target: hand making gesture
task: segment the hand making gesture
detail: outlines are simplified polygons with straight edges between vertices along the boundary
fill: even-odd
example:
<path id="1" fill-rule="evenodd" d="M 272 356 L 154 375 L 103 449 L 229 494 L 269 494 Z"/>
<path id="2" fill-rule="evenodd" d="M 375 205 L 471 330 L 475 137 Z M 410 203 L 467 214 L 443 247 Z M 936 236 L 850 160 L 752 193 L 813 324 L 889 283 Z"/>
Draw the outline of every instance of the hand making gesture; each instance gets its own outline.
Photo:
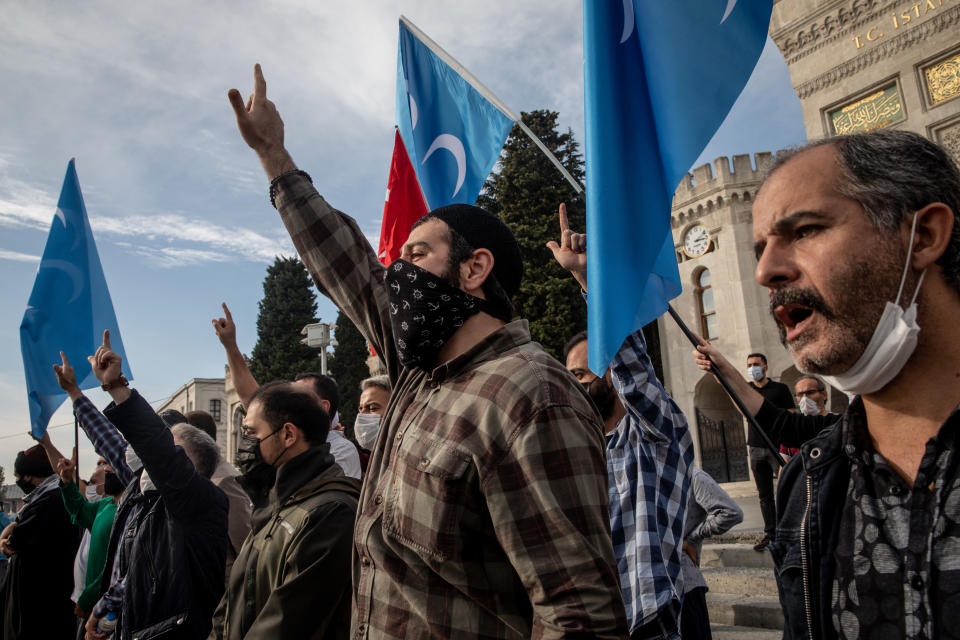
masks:
<path id="1" fill-rule="evenodd" d="M 230 311 L 225 302 L 222 305 L 224 317 L 213 319 L 212 322 L 215 332 L 221 343 L 226 349 L 236 345 L 236 327 Z"/>
<path id="2" fill-rule="evenodd" d="M 62 362 L 60 365 L 54 364 L 53 368 L 55 372 L 59 386 L 66 392 L 72 401 L 74 401 L 83 394 L 77 383 L 75 373 L 65 353 L 61 351 L 60 355 Z"/>
<path id="3" fill-rule="evenodd" d="M 571 273 L 585 292 L 587 288 L 586 234 L 573 232 L 569 227 L 565 204 L 561 203 L 558 210 L 561 232 L 560 245 L 555 241 L 548 242 L 546 246 L 551 250 L 556 261 Z"/>
<path id="4" fill-rule="evenodd" d="M 121 365 L 123 360 L 120 355 L 111 350 L 109 330 L 105 330 L 103 336 L 103 344 L 99 347 L 94 355 L 88 357 L 94 375 L 102 384 L 104 389 L 108 391 L 118 405 L 129 397 L 130 393 L 127 380 L 123 377 Z"/>
<path id="5" fill-rule="evenodd" d="M 239 130 L 245 142 L 258 154 L 266 172 L 271 180 L 280 174 L 297 169 L 284 147 L 284 124 L 274 103 L 267 99 L 267 87 L 259 63 L 254 66 L 254 93 L 250 95 L 245 105 L 238 89 L 231 89 L 228 93 L 228 97 L 235 113 Z"/>

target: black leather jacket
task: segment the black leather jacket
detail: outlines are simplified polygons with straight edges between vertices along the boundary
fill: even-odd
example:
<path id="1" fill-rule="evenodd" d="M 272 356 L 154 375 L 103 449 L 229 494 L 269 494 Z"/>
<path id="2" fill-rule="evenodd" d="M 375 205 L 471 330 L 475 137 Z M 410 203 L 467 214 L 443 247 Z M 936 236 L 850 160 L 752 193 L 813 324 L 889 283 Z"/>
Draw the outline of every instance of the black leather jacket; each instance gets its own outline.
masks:
<path id="1" fill-rule="evenodd" d="M 120 640 L 181 639 L 203 639 L 210 633 L 213 612 L 224 590 L 225 561 L 228 543 L 227 526 L 228 502 L 223 492 L 198 473 L 182 448 L 174 446 L 170 431 L 145 400 L 135 390 L 131 397 L 119 405 L 111 405 L 104 412 L 138 454 L 157 489 L 141 495 L 135 479 L 128 489 L 119 508 L 108 551 L 110 561 L 118 544 L 129 545 L 126 557 L 126 586 L 118 629 Z M 127 521 L 132 506 L 139 503 L 142 507 L 132 520 Z M 105 570 L 104 581 L 109 582 L 109 571 Z"/>
<path id="2" fill-rule="evenodd" d="M 780 599 L 784 614 L 784 639 L 830 639 L 838 637 L 832 623 L 832 589 L 835 573 L 835 555 L 841 513 L 845 503 L 850 474 L 850 459 L 842 452 L 842 427 L 845 417 L 803 443 L 787 437 L 785 444 L 800 447 L 800 453 L 791 459 L 781 473 L 777 493 L 777 523 L 776 540 L 769 545 L 774 561 Z M 800 437 L 810 435 L 798 429 L 793 435 Z M 807 428 L 815 428 L 815 421 L 807 421 Z M 794 428 L 802 423 L 795 421 Z"/>

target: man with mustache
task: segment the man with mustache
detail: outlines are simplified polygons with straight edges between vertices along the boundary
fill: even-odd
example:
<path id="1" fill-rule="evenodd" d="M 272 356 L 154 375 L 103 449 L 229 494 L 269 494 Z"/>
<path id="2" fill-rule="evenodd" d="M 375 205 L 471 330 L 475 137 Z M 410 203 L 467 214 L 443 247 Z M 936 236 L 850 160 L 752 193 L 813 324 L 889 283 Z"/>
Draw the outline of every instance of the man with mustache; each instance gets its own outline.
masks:
<path id="1" fill-rule="evenodd" d="M 438 208 L 414 225 L 400 258 L 384 269 L 354 220 L 328 205 L 283 147 L 283 123 L 267 92 L 259 64 L 255 67 L 255 92 L 246 105 L 235 89 L 228 93 L 242 137 L 257 153 L 271 182 L 270 193 L 304 263 L 321 292 L 333 300 L 383 358 L 394 389 L 383 415 L 363 486 L 354 534 L 352 638 L 556 638 L 563 637 L 622 638 L 627 634 L 608 520 L 602 425 L 587 396 L 562 365 L 531 340 L 526 320 L 512 321 L 511 295 L 517 292 L 523 273 L 518 241 L 498 217 L 476 207 L 460 204 Z"/>
<path id="2" fill-rule="evenodd" d="M 780 475 L 777 538 L 771 545 L 785 617 L 785 638 L 960 638 L 960 480 L 957 441 L 960 364 L 960 343 L 956 339 L 956 323 L 960 313 L 960 172 L 945 150 L 916 134 L 892 129 L 818 141 L 778 159 L 759 190 L 753 209 L 757 280 L 770 291 L 770 308 L 799 369 L 822 377 L 831 385 L 856 395 L 841 420 L 804 444 Z"/>
<path id="3" fill-rule="evenodd" d="M 608 369 L 600 377 L 588 368 L 587 332 L 580 332 L 569 340 L 564 350 L 566 366 L 587 390 L 603 418 L 606 435 L 607 470 L 610 487 L 609 512 L 622 592 L 632 639 L 645 640 L 679 638 L 680 610 L 684 592 L 681 558 L 694 452 L 692 438 L 684 415 L 657 378 L 648 354 L 642 332 L 638 331 L 626 338 Z M 568 270 L 586 294 L 586 236 L 569 230 L 565 206 L 561 203 L 559 210 L 561 241 L 547 243 L 559 265 Z"/>

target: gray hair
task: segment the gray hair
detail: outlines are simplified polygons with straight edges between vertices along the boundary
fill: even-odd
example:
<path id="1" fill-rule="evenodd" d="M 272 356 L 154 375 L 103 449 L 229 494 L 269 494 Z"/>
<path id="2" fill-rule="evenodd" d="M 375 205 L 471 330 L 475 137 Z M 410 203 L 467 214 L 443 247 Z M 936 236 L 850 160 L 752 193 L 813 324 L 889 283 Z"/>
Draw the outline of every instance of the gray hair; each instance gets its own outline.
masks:
<path id="1" fill-rule="evenodd" d="M 794 386 L 803 380 L 808 379 L 812 380 L 816 382 L 818 386 L 818 390 L 824 392 L 826 391 L 826 386 L 824 381 L 820 378 L 814 375 L 810 374 L 804 374 L 795 381 Z"/>
<path id="2" fill-rule="evenodd" d="M 939 202 L 949 206 L 954 216 L 954 224 L 949 245 L 936 263 L 942 267 L 945 279 L 956 289 L 960 290 L 960 172 L 950 155 L 940 146 L 913 132 L 898 130 L 882 129 L 869 132 L 827 138 L 779 153 L 765 177 L 764 181 L 797 154 L 812 148 L 829 145 L 835 149 L 842 178 L 838 186 L 840 194 L 859 203 L 876 228 L 896 231 L 903 222 L 910 224 L 913 213 L 932 203 Z"/>
<path id="3" fill-rule="evenodd" d="M 183 447 L 185 452 L 199 473 L 206 478 L 210 478 L 218 465 L 221 457 L 217 444 L 209 435 L 198 428 L 186 423 L 180 423 L 171 427 L 171 432 Z"/>
<path id="4" fill-rule="evenodd" d="M 360 385 L 361 392 L 370 387 L 378 387 L 389 393 L 392 393 L 392 385 L 388 375 L 378 375 L 363 380 Z"/>

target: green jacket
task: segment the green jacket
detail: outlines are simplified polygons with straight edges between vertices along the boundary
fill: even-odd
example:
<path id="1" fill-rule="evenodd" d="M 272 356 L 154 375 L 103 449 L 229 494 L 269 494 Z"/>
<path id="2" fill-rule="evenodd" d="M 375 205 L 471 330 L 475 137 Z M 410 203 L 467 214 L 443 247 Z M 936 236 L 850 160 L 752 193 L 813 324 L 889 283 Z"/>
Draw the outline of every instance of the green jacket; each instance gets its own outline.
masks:
<path id="1" fill-rule="evenodd" d="M 352 534 L 360 487 L 359 480 L 345 477 L 329 453 L 329 446 L 324 443 L 292 459 L 280 468 L 268 502 L 253 512 L 251 531 L 234 561 L 226 592 L 214 619 L 223 618 L 217 637 L 231 640 L 245 640 L 290 638 L 305 639 L 348 638 L 350 630 Z"/>
<path id="2" fill-rule="evenodd" d="M 95 503 L 88 502 L 80 492 L 77 484 L 72 483 L 65 485 L 61 482 L 60 489 L 64 505 L 73 523 L 88 529 L 91 533 L 85 580 L 85 587 L 77 602 L 78 607 L 83 611 L 89 613 L 101 595 L 100 589 L 102 574 L 107 558 L 107 549 L 112 526 L 118 506 L 112 497 L 105 497 Z"/>

